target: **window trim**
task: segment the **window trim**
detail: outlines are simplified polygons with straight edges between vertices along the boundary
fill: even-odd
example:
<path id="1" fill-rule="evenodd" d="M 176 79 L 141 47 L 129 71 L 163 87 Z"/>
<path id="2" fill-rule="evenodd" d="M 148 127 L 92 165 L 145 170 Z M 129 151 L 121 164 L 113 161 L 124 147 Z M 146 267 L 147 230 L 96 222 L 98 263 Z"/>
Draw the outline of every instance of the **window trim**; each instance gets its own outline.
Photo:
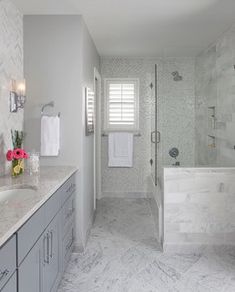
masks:
<path id="1" fill-rule="evenodd" d="M 139 78 L 104 78 L 104 128 L 104 133 L 115 132 L 120 132 L 120 131 L 124 132 L 139 133 L 139 87 L 140 85 Z M 136 107 L 135 109 L 136 121 L 133 127 L 131 125 L 127 130 L 127 126 L 114 126 L 110 127 L 108 121 L 109 106 L 108 91 L 108 84 L 113 82 L 111 81 L 118 83 L 125 83 L 132 82 L 136 84 L 135 87 L 136 92 L 135 99 L 135 103 Z"/>

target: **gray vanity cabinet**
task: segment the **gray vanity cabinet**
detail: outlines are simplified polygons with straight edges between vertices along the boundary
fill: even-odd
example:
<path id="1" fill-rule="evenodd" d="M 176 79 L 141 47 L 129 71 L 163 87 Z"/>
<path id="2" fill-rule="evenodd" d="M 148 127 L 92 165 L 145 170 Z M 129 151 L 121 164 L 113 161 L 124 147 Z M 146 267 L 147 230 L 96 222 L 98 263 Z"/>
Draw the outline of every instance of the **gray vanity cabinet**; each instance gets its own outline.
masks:
<path id="1" fill-rule="evenodd" d="M 47 229 L 46 234 L 46 238 L 47 244 L 44 244 L 44 247 L 46 247 L 46 249 L 44 253 L 42 269 L 42 274 L 43 292 L 49 292 L 54 291 L 54 287 L 55 289 L 59 283 L 61 274 L 60 263 L 60 255 L 61 251 L 60 244 L 60 222 L 61 216 L 59 213 L 53 220 Z"/>
<path id="2" fill-rule="evenodd" d="M 56 292 L 62 273 L 67 261 L 71 254 L 74 240 L 75 190 L 74 175 L 27 221 L 28 222 L 17 232 L 18 238 L 18 292 Z M 29 246 L 30 241 L 31 247 Z M 44 228 L 42 232 L 40 231 Z"/>
<path id="3" fill-rule="evenodd" d="M 14 236 L 7 242 L 6 242 L 4 246 L 0 248 L 0 291 L 2 291 L 1 289 L 4 287 L 14 273 L 16 269 L 16 236 Z"/>
<path id="4" fill-rule="evenodd" d="M 16 275 L 16 271 L 14 274 L 7 283 L 2 290 L 0 290 L 2 292 L 17 292 L 17 284 Z"/>
<path id="5" fill-rule="evenodd" d="M 58 285 L 60 278 L 60 257 L 59 238 L 60 218 L 59 213 L 49 225 L 46 230 L 31 250 L 22 263 L 18 269 L 19 273 L 19 292 L 50 292 Z"/>

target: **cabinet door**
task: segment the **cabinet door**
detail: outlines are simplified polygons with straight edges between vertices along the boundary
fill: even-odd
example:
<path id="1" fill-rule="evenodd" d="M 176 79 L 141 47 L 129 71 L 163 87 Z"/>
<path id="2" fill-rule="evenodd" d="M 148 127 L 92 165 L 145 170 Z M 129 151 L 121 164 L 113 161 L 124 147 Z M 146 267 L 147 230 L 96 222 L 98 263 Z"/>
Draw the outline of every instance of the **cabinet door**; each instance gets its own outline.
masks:
<path id="1" fill-rule="evenodd" d="M 8 282 L 1 291 L 2 292 L 17 292 L 17 286 L 16 277 L 16 273 L 14 273 L 14 274 L 10 279 Z"/>
<path id="2" fill-rule="evenodd" d="M 1 248 L 0 249 L 0 292 L 1 290 L 1 289 L 8 281 L 16 269 L 16 237 L 14 236 Z"/>
<path id="3" fill-rule="evenodd" d="M 43 242 L 44 244 L 44 249 L 46 244 L 45 240 L 45 236 L 42 236 L 42 239 L 39 240 L 31 250 L 22 263 L 18 269 L 19 283 L 19 292 L 41 292 L 41 262 L 43 259 L 43 253 L 42 255 L 43 247 Z"/>
<path id="4" fill-rule="evenodd" d="M 58 214 L 53 220 L 47 229 L 46 234 L 47 232 L 48 244 L 48 264 L 44 265 L 43 268 L 43 292 L 51 292 L 58 285 L 60 278 L 61 273 L 60 268 L 60 241 L 61 243 L 60 236 L 60 214 Z"/>

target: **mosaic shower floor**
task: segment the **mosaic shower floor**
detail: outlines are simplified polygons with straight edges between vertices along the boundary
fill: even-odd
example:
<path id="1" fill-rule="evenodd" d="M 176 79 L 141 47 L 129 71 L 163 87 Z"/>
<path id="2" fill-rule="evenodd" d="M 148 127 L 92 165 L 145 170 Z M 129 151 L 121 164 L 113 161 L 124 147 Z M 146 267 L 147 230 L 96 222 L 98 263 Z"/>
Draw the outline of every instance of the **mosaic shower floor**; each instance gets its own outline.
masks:
<path id="1" fill-rule="evenodd" d="M 159 246 L 154 237 L 154 227 L 149 207 L 149 203 L 147 199 L 127 199 L 105 198 L 98 202 L 96 219 L 92 229 L 88 244 L 85 252 L 80 254 L 73 254 L 65 273 L 58 292 L 104 292 L 108 291 L 113 292 L 183 292 L 213 292 L 235 292 L 235 248 L 229 247 L 218 247 L 204 248 L 197 252 L 193 253 L 188 253 L 184 250 L 164 253 L 161 252 Z"/>

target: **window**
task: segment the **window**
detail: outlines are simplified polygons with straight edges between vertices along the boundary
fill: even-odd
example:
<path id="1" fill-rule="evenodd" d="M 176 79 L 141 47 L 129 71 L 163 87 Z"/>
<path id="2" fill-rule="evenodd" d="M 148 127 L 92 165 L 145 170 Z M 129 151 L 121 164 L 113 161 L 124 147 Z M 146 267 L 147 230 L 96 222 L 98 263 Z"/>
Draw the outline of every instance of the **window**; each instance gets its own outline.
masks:
<path id="1" fill-rule="evenodd" d="M 104 131 L 129 131 L 133 132 L 139 130 L 139 79 L 105 79 L 105 116 Z"/>

